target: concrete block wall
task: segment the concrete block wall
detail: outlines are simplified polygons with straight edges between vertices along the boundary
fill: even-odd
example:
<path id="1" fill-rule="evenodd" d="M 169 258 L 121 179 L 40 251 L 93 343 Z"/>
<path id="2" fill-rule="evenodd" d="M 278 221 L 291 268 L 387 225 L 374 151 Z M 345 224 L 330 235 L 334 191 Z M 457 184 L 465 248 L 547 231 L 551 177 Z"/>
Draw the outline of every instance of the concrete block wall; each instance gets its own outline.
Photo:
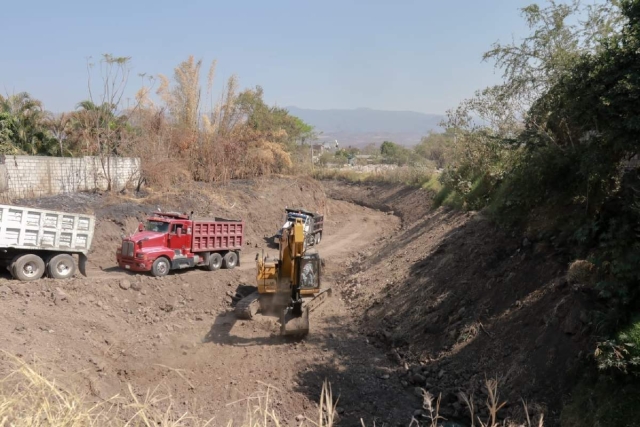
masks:
<path id="1" fill-rule="evenodd" d="M 68 158 L 41 156 L 10 156 L 0 156 L 0 197 L 6 199 L 35 197 L 99 189 L 104 190 L 108 188 L 108 183 L 110 178 L 113 189 L 118 190 L 130 185 L 135 185 L 140 175 L 140 160 L 136 158 L 122 158 L 116 157 L 106 158 L 92 157 Z"/>

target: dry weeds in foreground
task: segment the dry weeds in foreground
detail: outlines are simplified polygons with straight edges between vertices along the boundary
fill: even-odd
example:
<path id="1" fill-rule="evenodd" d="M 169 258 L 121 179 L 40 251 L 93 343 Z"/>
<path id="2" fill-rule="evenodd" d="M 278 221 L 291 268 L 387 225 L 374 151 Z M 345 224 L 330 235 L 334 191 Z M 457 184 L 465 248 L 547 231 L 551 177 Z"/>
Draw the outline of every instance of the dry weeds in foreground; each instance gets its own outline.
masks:
<path id="1" fill-rule="evenodd" d="M 544 427 L 543 417 L 541 414 L 536 422 L 531 420 L 527 404 L 523 401 L 523 408 L 526 419 L 525 423 L 517 423 L 507 420 L 500 422 L 498 419 L 498 413 L 504 406 L 506 402 L 500 402 L 498 390 L 498 381 L 495 379 L 485 379 L 485 386 L 487 393 L 487 398 L 485 403 L 489 413 L 488 419 L 483 421 L 476 411 L 477 409 L 474 404 L 473 395 L 468 395 L 464 393 L 459 393 L 460 397 L 468 409 L 471 422 L 471 427 Z M 426 426 L 431 427 L 438 427 L 442 425 L 441 422 L 447 419 L 439 415 L 441 395 L 436 399 L 427 391 L 422 388 L 423 407 L 427 420 Z M 410 427 L 418 427 L 422 424 L 412 416 Z"/>
<path id="2" fill-rule="evenodd" d="M 11 373 L 0 381 L 0 426 L 27 427 L 153 427 L 203 427 L 216 425 L 213 419 L 205 420 L 187 412 L 179 413 L 170 394 L 161 394 L 157 387 L 140 398 L 129 385 L 129 396 L 115 396 L 102 403 L 91 404 L 81 396 L 71 392 L 45 377 L 42 373 L 19 358 L 3 352 L 12 365 Z M 245 406 L 244 415 L 240 408 L 238 412 L 242 420 L 228 420 L 224 427 L 280 427 L 282 423 L 272 405 L 272 391 L 279 391 L 266 383 L 264 389 L 245 399 L 230 403 L 226 406 Z M 482 421 L 476 413 L 472 396 L 460 394 L 468 408 L 471 420 L 471 427 L 543 427 L 542 415 L 535 423 L 529 418 L 527 403 L 523 403 L 526 420 L 524 424 L 499 422 L 497 415 L 503 406 L 499 399 L 497 380 L 490 379 L 485 382 L 488 397 L 486 403 L 490 415 L 488 420 Z M 301 426 L 333 427 L 337 418 L 336 412 L 337 400 L 333 396 L 330 384 L 325 380 L 323 385 L 316 419 L 307 418 L 297 419 Z M 428 420 L 421 422 L 412 417 L 409 427 L 425 426 L 440 427 L 445 418 L 439 415 L 440 407 L 440 397 L 436 398 L 423 389 L 423 408 Z M 366 423 L 361 419 L 362 426 L 366 427 Z"/>
<path id="3" fill-rule="evenodd" d="M 115 396 L 102 403 L 96 404 L 89 404 L 87 399 L 66 389 L 55 382 L 48 379 L 40 372 L 21 359 L 7 353 L 3 352 L 12 365 L 12 371 L 0 381 L 0 426 L 23 427 L 158 427 L 203 427 L 216 425 L 212 419 L 206 420 L 185 412 L 180 414 L 174 406 L 172 397 L 168 394 L 164 394 L 157 388 L 139 397 L 129 384 L 129 396 Z M 266 389 L 240 401 L 229 403 L 240 407 L 238 412 L 240 420 L 227 420 L 225 427 L 279 427 L 281 423 L 276 412 L 272 407 L 271 395 L 274 387 L 263 383 Z M 301 423 L 319 427 L 333 427 L 336 407 L 329 382 L 324 382 L 316 421 L 306 417 Z M 243 402 L 246 407 L 243 415 L 241 407 Z"/>

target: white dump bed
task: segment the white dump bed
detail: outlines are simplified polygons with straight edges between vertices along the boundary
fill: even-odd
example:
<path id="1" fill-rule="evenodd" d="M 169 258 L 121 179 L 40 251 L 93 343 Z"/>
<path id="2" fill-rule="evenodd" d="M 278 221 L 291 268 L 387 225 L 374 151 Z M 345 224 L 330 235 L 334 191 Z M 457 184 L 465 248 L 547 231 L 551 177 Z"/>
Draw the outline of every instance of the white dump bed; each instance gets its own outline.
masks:
<path id="1" fill-rule="evenodd" d="M 91 215 L 46 210 L 0 204 L 0 248 L 36 249 L 87 254 L 92 244 L 95 224 L 95 217 Z"/>

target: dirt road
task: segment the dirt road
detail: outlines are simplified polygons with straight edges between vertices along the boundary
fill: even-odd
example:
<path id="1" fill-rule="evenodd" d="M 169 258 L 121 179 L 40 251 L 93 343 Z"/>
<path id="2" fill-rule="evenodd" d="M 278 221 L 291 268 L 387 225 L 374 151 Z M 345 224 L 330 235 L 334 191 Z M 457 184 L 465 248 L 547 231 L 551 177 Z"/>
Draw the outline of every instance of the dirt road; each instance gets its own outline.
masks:
<path id="1" fill-rule="evenodd" d="M 253 284 L 255 271 L 254 259 L 261 247 L 245 251 L 241 268 L 212 272 L 188 270 L 157 279 L 144 275 L 130 275 L 106 264 L 109 254 L 102 254 L 103 264 L 90 268 L 90 277 L 61 282 L 46 280 L 23 284 L 8 280 L 0 281 L 0 302 L 4 315 L 0 338 L 4 349 L 27 358 L 34 356 L 57 377 L 99 399 L 107 399 L 117 393 L 127 394 L 128 382 L 141 397 L 147 390 L 160 386 L 175 397 L 179 410 L 190 408 L 203 417 L 215 417 L 217 424 L 242 417 L 248 397 L 270 385 L 276 411 L 285 425 L 297 425 L 296 416 L 305 413 L 314 418 L 323 379 L 329 379 L 338 402 L 342 425 L 360 425 L 360 417 L 369 425 L 401 420 L 406 424 L 419 402 L 402 388 L 397 378 L 386 373 L 391 367 L 384 353 L 370 345 L 365 337 L 358 334 L 354 325 L 354 313 L 348 312 L 335 281 L 343 275 L 350 260 L 381 237 L 391 234 L 400 224 L 395 217 L 344 202 L 327 201 L 328 215 L 325 237 L 317 249 L 326 261 L 323 283 L 334 286 L 334 295 L 311 315 L 311 332 L 305 340 L 298 342 L 285 340 L 276 334 L 277 320 L 263 315 L 251 321 L 237 321 L 232 313 L 228 293 L 243 283 Z"/>

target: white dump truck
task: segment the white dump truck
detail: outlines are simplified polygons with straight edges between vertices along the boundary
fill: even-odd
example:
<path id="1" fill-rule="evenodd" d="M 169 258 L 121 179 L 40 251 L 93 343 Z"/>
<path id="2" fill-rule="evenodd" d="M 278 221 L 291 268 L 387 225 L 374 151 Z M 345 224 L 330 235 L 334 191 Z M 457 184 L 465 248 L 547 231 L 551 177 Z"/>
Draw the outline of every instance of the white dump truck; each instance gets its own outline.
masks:
<path id="1" fill-rule="evenodd" d="M 72 277 L 78 269 L 86 277 L 86 260 L 93 240 L 95 224 L 95 217 L 91 215 L 63 212 L 0 204 L 0 260 L 7 268 L 13 277 L 21 281 L 34 281 L 46 275 L 56 279 L 66 279 Z M 78 262 L 73 258 L 77 254 Z"/>

